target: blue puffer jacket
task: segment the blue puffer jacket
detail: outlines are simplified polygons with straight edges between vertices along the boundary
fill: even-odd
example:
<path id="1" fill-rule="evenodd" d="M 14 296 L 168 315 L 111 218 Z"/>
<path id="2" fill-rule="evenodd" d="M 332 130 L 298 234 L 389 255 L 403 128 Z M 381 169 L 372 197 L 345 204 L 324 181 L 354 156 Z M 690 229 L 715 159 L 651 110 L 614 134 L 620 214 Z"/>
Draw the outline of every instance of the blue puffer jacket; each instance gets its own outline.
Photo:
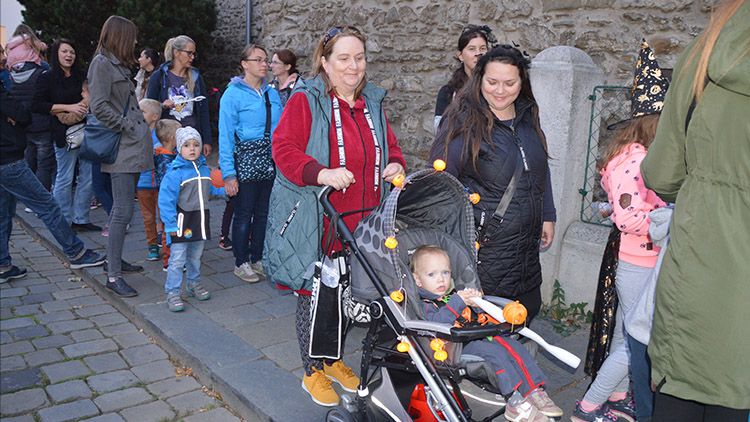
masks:
<path id="1" fill-rule="evenodd" d="M 137 190 L 155 190 L 158 188 L 158 184 L 156 182 L 155 169 L 142 172 L 139 178 L 137 185 Z M 162 146 L 155 134 L 155 130 L 152 130 L 151 132 L 154 149 Z"/>
<path id="2" fill-rule="evenodd" d="M 275 130 L 280 118 L 283 108 L 278 92 L 263 81 L 259 93 L 239 76 L 233 78 L 222 96 L 220 101 L 219 128 L 219 162 L 224 179 L 236 178 L 236 172 L 234 159 L 235 143 L 237 138 L 242 142 L 250 142 L 264 138 L 266 120 L 265 93 L 268 93 L 271 104 L 271 133 Z"/>
<path id="3" fill-rule="evenodd" d="M 209 113 L 208 94 L 202 77 L 199 73 L 198 69 L 191 67 L 191 74 L 195 84 L 193 95 L 194 97 L 205 96 L 206 99 L 194 103 L 194 113 L 197 123 L 197 129 L 201 135 L 203 144 L 212 144 Z M 166 74 L 169 70 L 172 61 L 168 61 L 154 71 L 151 76 L 146 97 L 157 100 L 162 103 L 169 98 Z M 164 119 L 173 119 L 170 115 L 168 109 L 164 109 L 161 117 Z"/>
<path id="4" fill-rule="evenodd" d="M 171 233 L 176 232 L 176 236 L 169 235 L 167 243 L 197 241 L 210 239 L 210 213 L 207 207 L 210 194 L 225 195 L 225 188 L 215 188 L 210 182 L 210 171 L 203 156 L 194 161 L 189 161 L 178 155 L 172 163 L 160 186 L 158 203 L 161 219 L 165 226 L 164 233 Z"/>

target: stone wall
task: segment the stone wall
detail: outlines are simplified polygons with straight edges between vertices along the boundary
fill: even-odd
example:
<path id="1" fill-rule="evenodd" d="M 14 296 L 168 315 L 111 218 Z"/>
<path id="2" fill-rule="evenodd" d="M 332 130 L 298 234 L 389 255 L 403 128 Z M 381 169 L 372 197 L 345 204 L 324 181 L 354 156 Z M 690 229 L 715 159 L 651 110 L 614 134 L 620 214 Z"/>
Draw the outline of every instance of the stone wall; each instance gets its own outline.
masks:
<path id="1" fill-rule="evenodd" d="M 679 53 L 707 23 L 712 2 L 708 0 L 508 0 L 445 1 L 438 3 L 428 0 L 333 0 L 329 1 L 297 0 L 253 0 L 253 42 L 264 45 L 272 55 L 273 49 L 288 48 L 300 55 L 300 70 L 310 70 L 310 55 L 319 39 L 329 27 L 344 24 L 356 25 L 368 38 L 368 76 L 371 81 L 389 90 L 386 107 L 391 125 L 407 155 L 410 170 L 422 165 L 433 138 L 433 114 L 437 92 L 458 65 L 454 55 L 458 36 L 465 23 L 480 23 L 490 25 L 501 43 L 516 42 L 533 57 L 545 48 L 556 45 L 574 46 L 586 52 L 602 70 L 607 84 L 627 84 L 631 78 L 640 39 L 645 38 L 652 44 L 661 66 L 668 68 L 673 66 Z M 205 52 L 210 66 L 203 64 L 204 72 L 221 84 L 235 73 L 237 58 L 245 39 L 245 0 L 217 0 L 218 24 L 214 51 Z"/>

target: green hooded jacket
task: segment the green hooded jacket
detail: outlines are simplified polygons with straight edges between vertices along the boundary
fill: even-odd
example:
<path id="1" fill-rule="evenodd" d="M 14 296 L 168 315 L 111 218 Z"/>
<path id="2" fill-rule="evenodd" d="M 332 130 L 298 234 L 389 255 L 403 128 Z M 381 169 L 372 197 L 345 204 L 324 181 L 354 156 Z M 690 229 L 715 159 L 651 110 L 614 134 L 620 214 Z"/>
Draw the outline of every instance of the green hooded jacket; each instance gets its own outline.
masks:
<path id="1" fill-rule="evenodd" d="M 696 48 L 695 40 L 683 53 L 676 66 L 673 80 L 666 97 L 656 136 L 641 167 L 645 185 L 666 201 L 676 203 L 670 228 L 671 240 L 664 259 L 657 285 L 653 329 L 648 350 L 652 363 L 652 376 L 656 385 L 665 380 L 661 392 L 686 400 L 738 409 L 750 409 L 750 256 L 750 106 L 750 2 L 746 1 L 723 28 L 710 56 L 707 83 L 701 101 L 697 103 L 689 120 L 688 115 L 693 98 L 691 85 L 696 72 L 698 57 L 688 63 L 689 54 Z"/>

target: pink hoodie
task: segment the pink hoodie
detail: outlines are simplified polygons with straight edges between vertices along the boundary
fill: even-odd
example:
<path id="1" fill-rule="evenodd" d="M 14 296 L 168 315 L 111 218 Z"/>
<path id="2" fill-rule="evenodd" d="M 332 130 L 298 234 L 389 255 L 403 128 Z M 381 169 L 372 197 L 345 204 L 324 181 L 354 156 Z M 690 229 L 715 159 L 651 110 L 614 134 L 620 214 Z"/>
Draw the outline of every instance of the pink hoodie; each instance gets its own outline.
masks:
<path id="1" fill-rule="evenodd" d="M 7 66 L 10 70 L 16 64 L 27 62 L 33 62 L 41 66 L 41 57 L 34 49 L 31 44 L 32 42 L 27 35 L 19 35 L 10 39 L 7 44 Z M 45 43 L 42 42 L 37 46 L 40 51 L 46 50 L 47 47 Z"/>
<path id="2" fill-rule="evenodd" d="M 634 265 L 645 267 L 654 267 L 660 248 L 652 244 L 648 233 L 650 218 L 648 213 L 652 210 L 667 205 L 654 192 L 646 188 L 641 176 L 640 165 L 646 155 L 647 151 L 643 145 L 632 143 L 625 147 L 623 151 L 612 159 L 601 172 L 602 177 L 601 184 L 603 188 L 607 193 L 610 205 L 613 211 L 611 219 L 622 232 L 619 253 L 619 259 Z"/>

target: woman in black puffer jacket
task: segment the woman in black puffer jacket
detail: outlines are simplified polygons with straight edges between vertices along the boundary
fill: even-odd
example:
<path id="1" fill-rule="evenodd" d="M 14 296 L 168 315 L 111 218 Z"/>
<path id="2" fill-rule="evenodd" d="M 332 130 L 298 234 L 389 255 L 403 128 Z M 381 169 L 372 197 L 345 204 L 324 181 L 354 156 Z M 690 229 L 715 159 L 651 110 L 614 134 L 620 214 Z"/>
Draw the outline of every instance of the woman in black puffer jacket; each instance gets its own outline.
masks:
<path id="1" fill-rule="evenodd" d="M 460 91 L 445 113 L 444 120 L 430 154 L 430 160 L 441 158 L 447 162 L 446 171 L 454 175 L 472 192 L 478 193 L 481 199 L 474 207 L 476 225 L 481 231 L 477 267 L 484 293 L 519 300 L 527 307 L 530 319 L 538 313 L 541 305 L 541 266 L 539 260 L 539 249 L 550 245 L 554 236 L 555 209 L 552 197 L 546 141 L 539 124 L 538 107 L 533 96 L 528 76 L 529 61 L 515 48 L 505 45 L 495 48 L 480 58 L 464 90 Z M 515 190 L 500 223 L 498 217 L 493 216 L 518 167 L 519 171 Z"/>

